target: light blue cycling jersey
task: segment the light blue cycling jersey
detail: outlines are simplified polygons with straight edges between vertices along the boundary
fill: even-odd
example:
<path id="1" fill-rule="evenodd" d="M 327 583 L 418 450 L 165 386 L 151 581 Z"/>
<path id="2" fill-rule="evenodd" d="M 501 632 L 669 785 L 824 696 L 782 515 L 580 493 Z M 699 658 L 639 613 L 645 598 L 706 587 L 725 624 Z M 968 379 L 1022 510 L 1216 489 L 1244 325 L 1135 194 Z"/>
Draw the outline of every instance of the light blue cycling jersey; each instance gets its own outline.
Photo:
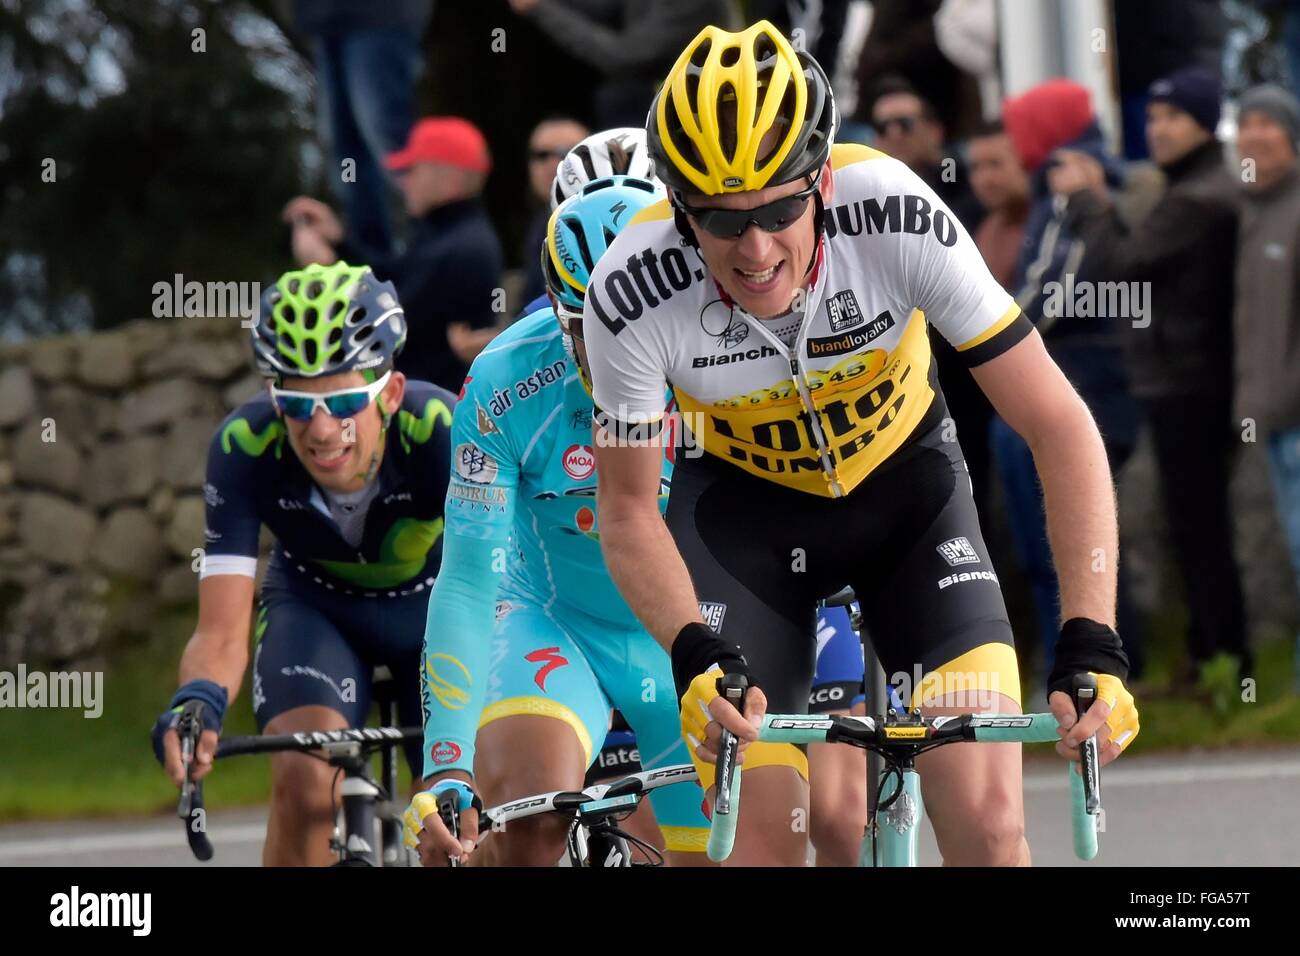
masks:
<path id="1" fill-rule="evenodd" d="M 592 401 L 567 350 L 552 310 L 547 308 L 520 320 L 500 335 L 476 358 L 467 377 L 452 425 L 452 473 L 446 501 L 442 569 L 429 602 L 424 675 L 425 775 L 452 768 L 471 770 L 474 736 L 485 699 L 494 610 L 506 614 L 513 603 L 522 603 L 560 619 L 595 620 L 613 631 L 645 634 L 607 572 L 599 546 L 595 501 L 596 483 L 591 420 Z M 666 448 L 661 479 L 661 509 L 666 507 L 672 464 Z"/>

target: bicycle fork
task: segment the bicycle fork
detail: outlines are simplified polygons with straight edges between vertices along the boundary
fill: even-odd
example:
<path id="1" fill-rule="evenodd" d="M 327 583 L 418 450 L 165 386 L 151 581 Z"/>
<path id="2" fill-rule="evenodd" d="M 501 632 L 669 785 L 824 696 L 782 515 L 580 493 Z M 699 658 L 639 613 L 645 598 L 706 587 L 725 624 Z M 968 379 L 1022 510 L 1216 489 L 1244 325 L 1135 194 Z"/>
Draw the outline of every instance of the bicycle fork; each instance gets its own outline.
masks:
<path id="1" fill-rule="evenodd" d="M 865 867 L 915 867 L 919 865 L 918 854 L 919 823 L 924 814 L 919 775 L 910 763 L 900 768 L 900 773 L 891 775 L 880 797 L 879 803 L 869 815 L 867 829 L 861 848 L 859 865 Z M 878 785 L 873 782 L 872 793 Z"/>

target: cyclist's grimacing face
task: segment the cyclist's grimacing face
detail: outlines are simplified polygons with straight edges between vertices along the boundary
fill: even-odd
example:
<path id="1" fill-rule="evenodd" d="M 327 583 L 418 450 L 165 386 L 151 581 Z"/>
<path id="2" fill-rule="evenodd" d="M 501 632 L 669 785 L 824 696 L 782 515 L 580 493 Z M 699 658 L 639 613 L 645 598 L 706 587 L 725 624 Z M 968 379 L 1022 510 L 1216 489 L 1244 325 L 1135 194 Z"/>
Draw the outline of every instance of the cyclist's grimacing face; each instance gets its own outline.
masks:
<path id="1" fill-rule="evenodd" d="M 323 489 L 343 493 L 359 490 L 376 468 L 384 450 L 381 441 L 382 420 L 377 403 L 372 401 L 359 413 L 348 419 L 335 418 L 322 408 L 317 407 L 310 422 L 302 422 L 282 415 L 291 447 L 310 475 Z M 297 391 L 321 393 L 365 386 L 367 382 L 361 372 L 352 371 L 316 378 L 285 378 L 281 388 Z M 399 407 L 404 393 L 405 377 L 395 370 L 379 398 L 390 414 Z"/>
<path id="2" fill-rule="evenodd" d="M 738 305 L 753 316 L 761 318 L 778 316 L 790 311 L 796 290 L 802 287 L 815 247 L 815 202 L 810 199 L 802 215 L 785 229 L 769 233 L 751 223 L 739 238 L 718 238 L 690 220 L 702 257 L 712 275 Z M 688 194 L 684 197 L 690 206 L 741 210 L 754 208 L 807 189 L 810 181 L 806 176 L 795 181 L 758 190 L 711 196 Z M 833 188 L 829 161 L 822 172 L 818 187 L 824 205 L 829 209 Z"/>

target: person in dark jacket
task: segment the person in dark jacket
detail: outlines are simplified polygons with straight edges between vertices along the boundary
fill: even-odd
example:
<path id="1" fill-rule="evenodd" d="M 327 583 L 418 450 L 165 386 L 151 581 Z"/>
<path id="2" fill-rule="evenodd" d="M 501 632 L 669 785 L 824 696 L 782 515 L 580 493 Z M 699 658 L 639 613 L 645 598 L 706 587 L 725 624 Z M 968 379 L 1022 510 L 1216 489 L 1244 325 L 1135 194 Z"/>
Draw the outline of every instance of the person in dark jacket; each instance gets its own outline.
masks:
<path id="1" fill-rule="evenodd" d="M 402 147 L 414 118 L 415 83 L 423 62 L 419 42 L 433 12 L 433 0 L 388 0 L 384 3 L 358 3 L 353 0 L 294 0 L 294 26 L 307 38 L 315 62 L 323 138 L 332 157 L 338 199 L 344 210 L 349 232 L 368 247 L 389 254 L 394 248 L 394 229 L 389 217 L 393 187 L 382 165 L 384 156 Z M 354 179 L 338 176 L 342 162 L 355 163 Z"/>
<path id="2" fill-rule="evenodd" d="M 514 12 L 531 20 L 567 55 L 592 66 L 606 75 L 594 93 L 594 115 L 597 129 L 644 125 L 654 91 L 687 43 L 706 25 L 729 29 L 738 24 L 731 0 L 508 0 Z"/>
<path id="3" fill-rule="evenodd" d="M 1242 437 L 1231 424 L 1233 275 L 1238 213 L 1236 189 L 1214 135 L 1220 112 L 1220 85 L 1215 73 L 1191 66 L 1152 83 L 1147 110 L 1147 139 L 1151 157 L 1165 174 L 1168 188 L 1147 217 L 1136 227 L 1125 224 L 1101 187 L 1102 169 L 1094 159 L 1078 152 L 1063 156 L 1052 189 L 1067 200 L 1067 223 L 1087 244 L 1099 274 L 1131 285 L 1135 297 L 1149 289 L 1148 312 L 1123 325 L 1130 380 L 1150 428 L 1161 480 L 1166 517 L 1190 612 L 1188 643 L 1192 664 L 1199 668 L 1203 685 L 1222 694 L 1253 666 L 1246 640 L 1241 584 L 1235 559 L 1228 499 L 1232 451 Z"/>
<path id="4" fill-rule="evenodd" d="M 1012 286 L 1023 313 L 1035 324 L 1049 352 L 1091 410 L 1104 441 L 1112 472 L 1118 476 L 1137 443 L 1138 412 L 1124 372 L 1118 316 L 1086 314 L 1065 305 L 1065 298 L 1099 278 L 1088 246 L 1065 224 L 1063 203 L 1055 201 L 1049 181 L 1063 151 L 1076 151 L 1098 163 L 1106 190 L 1118 191 L 1124 183 L 1124 168 L 1107 150 L 1086 88 L 1070 79 L 1052 79 L 1004 102 L 1003 123 L 1023 167 L 1030 175 L 1030 204 Z M 1042 674 L 1050 670 L 1059 626 L 1059 594 L 1044 520 L 1043 501 L 1032 456 L 1026 443 L 996 415 L 991 426 L 993 453 L 1006 500 L 1014 541 L 1033 593 L 1043 651 Z M 1145 662 L 1143 630 L 1134 606 L 1124 561 L 1119 562 L 1117 622 L 1135 678 L 1141 675 Z"/>
<path id="5" fill-rule="evenodd" d="M 330 207 L 308 197 L 297 197 L 285 206 L 284 218 L 293 225 L 293 250 L 298 263 L 331 264 L 338 259 L 369 265 L 379 278 L 395 284 L 409 324 L 409 338 L 396 367 L 410 378 L 429 381 L 454 392 L 459 390 L 470 362 L 494 336 L 506 305 L 500 283 L 502 256 L 500 242 L 479 197 L 491 163 L 487 143 L 475 125 L 457 117 L 431 117 L 416 123 L 405 148 L 388 156 L 384 164 L 397 175 L 411 221 L 409 241 L 402 252 L 392 256 L 366 246 L 345 231 Z"/>
<path id="6" fill-rule="evenodd" d="M 1300 171 L 1296 160 L 1300 147 L 1300 103 L 1290 91 L 1272 84 L 1247 90 L 1238 103 L 1238 149 L 1243 162 L 1249 162 L 1254 175 L 1246 180 L 1237 254 L 1235 333 L 1235 418 L 1244 429 L 1253 426 L 1267 450 L 1281 521 L 1288 539 L 1298 594 L 1300 590 Z M 1296 637 L 1295 688 L 1300 693 L 1300 635 Z"/>

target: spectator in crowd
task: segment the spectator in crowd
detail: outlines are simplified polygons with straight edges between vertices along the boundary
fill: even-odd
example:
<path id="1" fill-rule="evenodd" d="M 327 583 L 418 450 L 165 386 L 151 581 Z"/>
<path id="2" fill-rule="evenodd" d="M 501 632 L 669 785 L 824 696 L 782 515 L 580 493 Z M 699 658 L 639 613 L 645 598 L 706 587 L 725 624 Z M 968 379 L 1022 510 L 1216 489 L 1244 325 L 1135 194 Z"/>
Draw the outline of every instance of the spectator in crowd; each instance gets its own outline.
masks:
<path id="1" fill-rule="evenodd" d="M 405 148 L 389 155 L 384 164 L 396 173 L 411 223 L 409 243 L 399 255 L 385 255 L 364 245 L 345 233 L 337 216 L 327 205 L 309 197 L 296 197 L 286 205 L 283 217 L 293 225 L 293 252 L 300 265 L 315 262 L 329 264 L 339 259 L 370 265 L 378 278 L 394 282 L 409 324 L 409 340 L 396 366 L 409 377 L 429 381 L 455 392 L 460 389 L 468 365 L 496 333 L 496 317 L 506 309 L 500 283 L 502 256 L 499 240 L 479 198 L 491 163 L 486 141 L 476 126 L 459 117 L 432 117 L 415 123 Z"/>
<path id="2" fill-rule="evenodd" d="M 1112 3 L 1125 157 L 1132 160 L 1147 158 L 1145 129 L 1147 94 L 1152 82 L 1190 64 L 1215 69 L 1222 59 L 1228 25 L 1221 0 L 1132 0 Z"/>
<path id="3" fill-rule="evenodd" d="M 433 0 L 390 0 L 384 3 L 358 3 L 353 0 L 294 0 L 294 17 L 297 28 L 307 37 L 315 61 L 319 95 L 319 127 L 332 161 L 328 176 L 336 183 L 337 198 L 343 208 L 350 233 L 367 247 L 391 254 L 394 238 L 390 215 L 391 184 L 382 166 L 383 157 L 405 143 L 413 118 L 414 87 L 422 61 L 419 42 L 432 14 Z M 345 175 L 344 162 L 355 162 L 355 173 Z"/>
<path id="4" fill-rule="evenodd" d="M 1126 350 L 1133 392 L 1139 398 L 1151 432 L 1160 475 L 1167 523 L 1189 605 L 1189 651 L 1204 688 L 1221 704 L 1239 693 L 1239 673 L 1251 674 L 1252 660 L 1246 639 L 1241 584 L 1235 559 L 1228 497 L 1233 449 L 1242 438 L 1231 423 L 1232 312 L 1238 196 L 1214 133 L 1220 114 L 1220 83 L 1213 71 L 1188 66 L 1152 83 L 1147 110 L 1147 142 L 1152 159 L 1165 173 L 1168 188 L 1145 220 L 1135 226 L 1122 221 L 1104 187 L 1104 171 L 1096 159 L 1080 152 L 1063 153 L 1053 175 L 1053 191 L 1068 198 L 1067 223 L 1086 243 L 1100 277 L 1135 284 L 1129 299 L 1148 298 L 1146 315 L 1126 324 Z"/>
<path id="5" fill-rule="evenodd" d="M 955 150 L 945 151 L 945 129 L 934 108 L 901 76 L 883 78 L 875 89 L 869 112 L 877 136 L 875 146 L 906 164 L 933 189 L 969 231 L 974 231 L 983 212 L 972 194 L 965 168 Z"/>
<path id="6" fill-rule="evenodd" d="M 970 191 L 969 178 L 957 155 L 944 156 L 944 129 L 932 107 L 900 76 L 885 77 L 874 91 L 875 97 L 868 114 L 877 134 L 874 146 L 905 163 L 933 189 L 969 231 L 973 232 L 984 211 Z M 951 345 L 939 334 L 930 334 L 940 380 L 966 461 L 978 512 L 987 517 L 988 470 L 988 425 L 992 412 L 990 404 Z"/>
<path id="7" fill-rule="evenodd" d="M 974 240 L 991 272 L 1005 288 L 1014 293 L 1015 272 L 1024 236 L 1030 196 L 1029 178 L 1002 123 L 997 121 L 979 128 L 967 143 L 968 173 L 973 196 L 985 212 L 973 236 Z"/>
<path id="8" fill-rule="evenodd" d="M 1118 315 L 1078 315 L 1063 306 L 1063 297 L 1075 288 L 1104 277 L 1091 267 L 1090 248 L 1065 224 L 1063 204 L 1053 200 L 1053 176 L 1062 156 L 1082 154 L 1097 164 L 1107 191 L 1119 190 L 1124 180 L 1121 164 L 1108 154 L 1086 87 L 1066 79 L 1049 80 L 1003 103 L 1003 125 L 1019 166 L 1029 174 L 1027 213 L 1010 285 L 1025 315 L 1034 323 L 1052 357 L 1083 398 L 1097 421 L 1113 472 L 1118 476 L 1137 441 L 1138 415 L 1124 371 Z M 1043 676 L 1051 669 L 1059 627 L 1059 592 L 1047 535 L 1041 491 L 1030 449 L 1008 424 L 995 416 L 991 426 L 993 453 L 1005 496 L 1013 540 L 1033 595 L 1043 656 L 1039 663 Z M 1142 629 L 1132 602 L 1126 566 L 1121 560 L 1118 570 L 1118 625 L 1134 678 L 1141 676 L 1144 663 Z"/>
<path id="9" fill-rule="evenodd" d="M 521 250 L 521 261 L 525 279 L 522 295 L 523 302 L 530 302 L 545 292 L 545 282 L 542 274 L 539 255 L 551 209 L 551 191 L 557 167 L 567 153 L 591 133 L 579 120 L 556 114 L 542 119 L 534 128 L 530 135 L 528 147 L 528 172 L 531 195 L 536 211 L 527 228 Z"/>
<path id="10" fill-rule="evenodd" d="M 733 30 L 739 26 L 731 0 L 509 0 L 512 10 L 535 23 L 564 53 L 603 72 L 605 78 L 594 93 L 594 114 L 598 128 L 644 125 L 656 85 L 661 82 L 688 42 L 707 24 Z"/>
<path id="11" fill-rule="evenodd" d="M 1241 158 L 1254 163 L 1254 178 L 1246 177 L 1237 258 L 1235 323 L 1236 419 L 1243 425 L 1253 422 L 1267 450 L 1281 518 L 1290 545 L 1291 557 L 1300 592 L 1300 174 L 1297 170 L 1297 153 L 1300 148 L 1300 102 L 1281 86 L 1266 85 L 1249 90 L 1240 98 L 1238 113 L 1238 148 Z M 1296 647 L 1296 690 L 1300 693 L 1300 635 Z"/>
<path id="12" fill-rule="evenodd" d="M 956 140 L 964 139 L 982 120 L 978 82 L 954 65 L 941 51 L 936 37 L 935 16 L 943 5 L 942 0 L 874 0 L 869 31 L 858 61 L 859 107 L 861 118 L 871 119 L 874 91 L 885 78 L 899 74 L 914 89 Z"/>

